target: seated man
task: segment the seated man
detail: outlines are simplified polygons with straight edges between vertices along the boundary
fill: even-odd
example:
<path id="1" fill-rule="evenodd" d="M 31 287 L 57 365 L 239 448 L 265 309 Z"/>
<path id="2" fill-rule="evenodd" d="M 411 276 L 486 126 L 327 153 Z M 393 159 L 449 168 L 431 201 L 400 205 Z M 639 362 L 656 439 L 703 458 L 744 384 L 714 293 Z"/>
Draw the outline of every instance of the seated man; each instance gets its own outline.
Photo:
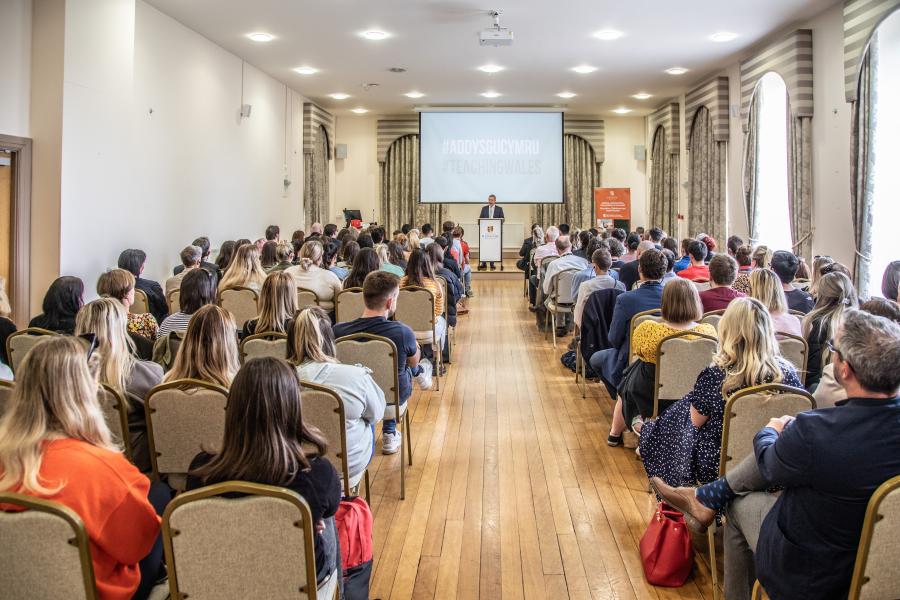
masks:
<path id="1" fill-rule="evenodd" d="M 575 325 L 580 328 L 585 304 L 588 298 L 593 292 L 610 288 L 617 288 L 625 292 L 624 285 L 608 274 L 612 261 L 611 256 L 608 250 L 604 248 L 598 248 L 592 254 L 593 269 L 596 276 L 581 284 L 578 288 L 573 316 Z"/>
<path id="2" fill-rule="evenodd" d="M 189 271 L 196 268 L 200 268 L 202 253 L 202 249 L 194 244 L 186 247 L 181 251 L 180 256 L 183 267 L 181 271 L 166 280 L 164 288 L 165 292 L 165 296 L 167 300 L 170 293 L 175 290 L 180 289 L 181 281 Z M 214 287 L 216 282 L 214 281 Z"/>
<path id="3" fill-rule="evenodd" d="M 118 268 L 131 272 L 135 277 L 135 289 L 139 289 L 145 292 L 148 298 L 150 312 L 158 323 L 162 323 L 168 314 L 168 305 L 162 288 L 158 282 L 140 277 L 143 273 L 146 261 L 146 253 L 139 249 L 126 249 L 120 254 L 117 264 Z"/>
<path id="4" fill-rule="evenodd" d="M 678 276 L 694 281 L 709 281 L 710 277 L 708 266 L 704 263 L 708 252 L 707 245 L 700 241 L 694 240 L 688 246 L 688 254 L 690 258 L 690 266 L 682 270 L 677 272 Z"/>
<path id="5" fill-rule="evenodd" d="M 639 278 L 638 273 L 639 263 L 639 259 L 643 252 L 652 249 L 657 249 L 655 243 L 649 240 L 639 242 L 635 253 L 638 260 L 627 263 L 620 268 L 619 275 L 619 280 L 624 284 L 626 291 L 631 290 Z"/>
<path id="6" fill-rule="evenodd" d="M 217 285 L 222 274 L 218 266 L 214 263 L 208 261 L 211 250 L 211 244 L 208 237 L 202 236 L 193 241 L 192 245 L 199 247 L 202 253 L 200 267 L 215 275 L 214 282 Z M 178 276 L 186 267 L 182 264 L 173 268 L 173 274 Z"/>
<path id="7" fill-rule="evenodd" d="M 399 394 L 401 403 L 405 403 L 412 394 L 412 380 L 414 376 L 421 389 L 426 390 L 432 386 L 432 364 L 426 359 L 420 360 L 421 352 L 412 329 L 406 325 L 397 321 L 388 320 L 395 313 L 399 292 L 399 277 L 384 271 L 373 271 L 366 276 L 363 286 L 365 309 L 361 317 L 352 321 L 335 324 L 333 328 L 336 338 L 362 333 L 367 333 L 388 338 L 394 343 L 398 353 Z M 395 454 L 399 449 L 402 442 L 400 434 L 396 430 L 396 419 L 384 419 L 382 426 L 382 454 Z M 393 400 L 387 397 L 389 403 Z"/>
<path id="8" fill-rule="evenodd" d="M 560 235 L 555 242 L 559 258 L 551 262 L 542 277 L 541 284 L 544 298 L 552 298 L 552 288 L 554 280 L 561 271 L 573 269 L 579 271 L 589 266 L 588 262 L 583 258 L 579 257 L 572 253 L 571 238 L 567 235 Z M 571 314 L 563 314 L 564 319 L 562 323 L 557 326 L 557 335 L 564 335 L 575 326 L 571 323 Z M 544 305 L 537 309 L 538 328 L 542 327 L 544 320 Z"/>
<path id="9" fill-rule="evenodd" d="M 734 258 L 726 254 L 717 254 L 711 260 L 708 266 L 711 288 L 699 293 L 704 313 L 727 308 L 728 304 L 736 298 L 744 297 L 747 295 L 735 290 L 731 287 L 737 277 L 737 263 Z"/>
<path id="10" fill-rule="evenodd" d="M 584 269 L 578 272 L 573 279 L 572 290 L 574 296 L 576 298 L 581 285 L 597 276 L 593 263 L 591 263 Z M 595 252 L 603 247 L 610 255 L 611 265 L 614 260 L 607 241 L 594 237 L 589 243 L 586 249 L 586 256 L 592 259 Z M 619 281 L 618 272 L 610 269 L 605 273 L 616 281 Z"/>
<path id="11" fill-rule="evenodd" d="M 675 262 L 674 271 L 676 274 L 689 267 L 691 263 L 688 251 L 689 246 L 694 240 L 691 238 L 684 238 L 681 242 L 681 250 L 682 256 Z"/>
<path id="12" fill-rule="evenodd" d="M 779 250 L 772 255 L 770 266 L 780 280 L 787 299 L 789 309 L 798 311 L 805 314 L 810 312 L 815 305 L 815 301 L 810 294 L 803 290 L 794 287 L 792 283 L 800 266 L 800 260 L 790 251 Z"/>
<path id="13" fill-rule="evenodd" d="M 541 261 L 548 256 L 558 256 L 558 252 L 555 243 L 560 234 L 558 228 L 551 226 L 546 231 L 544 237 L 544 244 L 536 248 L 532 258 L 534 268 L 529 283 L 529 296 L 530 304 L 533 310 L 535 309 L 537 288 L 541 274 L 540 267 Z"/>
<path id="14" fill-rule="evenodd" d="M 608 337 L 611 347 L 595 352 L 589 360 L 593 372 L 601 374 L 611 396 L 614 397 L 628 359 L 630 343 L 630 325 L 632 317 L 639 312 L 661 308 L 663 288 L 661 280 L 666 271 L 667 262 L 663 254 L 656 250 L 648 250 L 642 253 L 639 264 L 640 287 L 620 295 L 616 300 L 612 321 L 610 325 Z"/>
<path id="15" fill-rule="evenodd" d="M 864 518 L 870 497 L 879 485 L 900 473 L 900 369 L 900 325 L 888 319 L 849 309 L 831 344 L 835 377 L 849 397 L 837 406 L 773 419 L 754 438 L 754 452 L 720 479 L 699 488 L 672 488 L 656 478 L 650 480 L 660 496 L 685 514 L 689 526 L 700 531 L 712 523 L 717 510 L 726 509 L 725 550 L 725 592 L 728 600 L 748 599 L 756 577 L 772 599 L 847 598 Z M 774 485 L 785 488 L 779 496 L 764 491 Z"/>

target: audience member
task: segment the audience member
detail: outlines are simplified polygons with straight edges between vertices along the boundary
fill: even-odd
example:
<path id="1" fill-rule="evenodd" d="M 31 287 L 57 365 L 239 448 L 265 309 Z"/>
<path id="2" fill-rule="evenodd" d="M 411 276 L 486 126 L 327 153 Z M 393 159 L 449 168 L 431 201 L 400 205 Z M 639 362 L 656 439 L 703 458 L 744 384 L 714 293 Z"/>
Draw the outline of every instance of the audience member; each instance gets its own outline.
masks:
<path id="1" fill-rule="evenodd" d="M 753 252 L 752 247 L 748 245 L 744 245 L 737 248 L 735 252 L 734 257 L 738 265 L 738 273 L 741 274 L 753 272 L 752 261 L 752 256 Z"/>
<path id="2" fill-rule="evenodd" d="M 349 275 L 349 269 L 344 267 L 338 266 L 336 262 L 341 249 L 340 243 L 327 237 L 324 237 L 322 266 L 333 273 L 342 281 Z"/>
<path id="3" fill-rule="evenodd" d="M 631 349 L 637 358 L 625 368 L 618 390 L 618 396 L 613 412 L 613 417 L 607 444 L 613 446 L 623 443 L 623 434 L 627 428 L 640 435 L 644 419 L 650 417 L 654 411 L 655 380 L 657 359 L 657 347 L 664 338 L 675 333 L 689 331 L 717 337 L 716 327 L 707 323 L 699 323 L 703 313 L 700 298 L 696 288 L 690 281 L 679 278 L 664 287 L 661 305 L 661 321 L 648 320 L 641 323 L 634 329 Z M 671 403 L 660 403 L 660 413 L 666 410 Z M 636 442 L 627 447 L 635 447 Z"/>
<path id="4" fill-rule="evenodd" d="M 211 243 L 208 237 L 202 236 L 195 239 L 191 244 L 201 249 L 200 267 L 205 269 L 214 275 L 217 282 L 221 277 L 222 273 L 216 264 L 208 261 L 211 251 Z M 182 257 L 182 264 L 176 266 L 173 270 L 173 274 L 177 275 L 187 268 Z"/>
<path id="5" fill-rule="evenodd" d="M 800 381 L 793 366 L 782 358 L 767 309 L 756 299 L 739 297 L 730 304 L 718 325 L 719 345 L 712 364 L 700 373 L 691 392 L 668 408 L 656 420 L 644 423 L 640 437 L 640 454 L 649 477 L 658 477 L 670 485 L 677 486 L 714 481 L 718 475 L 723 420 L 726 397 L 741 389 L 765 383 L 780 383 L 800 388 Z"/>
<path id="6" fill-rule="evenodd" d="M 556 245 L 556 241 L 560 236 L 559 229 L 554 226 L 549 226 L 546 231 L 544 238 L 544 243 L 536 248 L 533 257 L 533 262 L 536 269 L 540 272 L 540 265 L 542 260 L 548 256 L 558 256 L 558 251 Z"/>
<path id="7" fill-rule="evenodd" d="M 752 251 L 751 260 L 751 269 L 741 272 L 736 279 L 732 287 L 736 290 L 746 294 L 750 294 L 750 284 L 749 273 L 756 269 L 763 269 L 768 268 L 772 257 L 774 253 L 767 246 L 761 245 Z"/>
<path id="8" fill-rule="evenodd" d="M 322 224 L 318 222 L 314 222 L 310 227 L 310 233 L 308 238 L 314 238 L 312 237 L 318 238 L 322 236 L 323 230 Z"/>
<path id="9" fill-rule="evenodd" d="M 536 223 L 531 226 L 531 235 L 525 238 L 519 251 L 520 260 L 516 263 L 518 268 L 526 272 L 526 279 L 528 278 L 530 269 L 529 262 L 531 251 L 543 242 L 543 229 Z"/>
<path id="10" fill-rule="evenodd" d="M 688 251 L 689 246 L 694 240 L 690 238 L 683 238 L 680 246 L 681 250 L 681 255 L 675 264 L 674 271 L 677 275 L 681 271 L 689 267 L 691 263 L 690 255 Z"/>
<path id="11" fill-rule="evenodd" d="M 615 288 L 625 292 L 624 285 L 609 274 L 612 261 L 609 251 L 604 248 L 597 248 L 591 253 L 594 277 L 586 280 L 577 287 L 576 300 L 573 316 L 575 325 L 580 330 L 584 308 L 588 298 L 593 292 L 605 289 Z M 573 282 L 573 290 L 575 289 Z"/>
<path id="12" fill-rule="evenodd" d="M 800 289 L 796 288 L 793 284 L 799 265 L 799 260 L 793 253 L 780 250 L 773 253 L 770 264 L 772 269 L 779 278 L 786 296 L 789 308 L 806 314 L 813 309 L 815 302 L 810 294 Z"/>
<path id="13" fill-rule="evenodd" d="M 386 236 L 386 230 L 382 227 L 378 226 L 371 229 L 370 234 L 372 236 L 373 244 L 377 245 L 384 243 Z"/>
<path id="14" fill-rule="evenodd" d="M 624 245 L 627 238 L 627 234 L 625 230 L 621 228 L 614 228 L 610 236 L 617 240 Z"/>
<path id="15" fill-rule="evenodd" d="M 602 248 L 609 253 L 608 243 L 598 237 L 594 237 L 590 242 L 586 251 L 587 255 L 591 257 L 592 261 L 586 268 L 575 274 L 572 283 L 572 297 L 577 298 L 581 285 L 597 276 L 593 261 L 593 256 L 596 251 Z M 606 274 L 618 283 L 618 272 L 609 267 Z M 610 260 L 612 264 L 612 258 L 610 255 Z"/>
<path id="16" fill-rule="evenodd" d="M 268 272 L 275 267 L 278 262 L 276 254 L 276 250 L 278 246 L 278 242 L 272 240 L 264 242 L 265 243 L 260 254 L 260 264 L 264 271 Z"/>
<path id="17" fill-rule="evenodd" d="M 429 290 L 434 297 L 435 335 L 438 347 L 443 349 L 447 325 L 444 315 L 445 299 L 440 285 L 436 282 L 434 273 L 430 262 L 421 249 L 415 249 L 411 253 L 405 273 L 400 282 L 400 287 L 412 286 L 423 287 Z"/>
<path id="18" fill-rule="evenodd" d="M 589 231 L 580 231 L 577 237 L 578 247 L 573 250 L 573 254 L 589 262 L 591 258 L 586 254 L 588 245 L 593 237 Z"/>
<path id="19" fill-rule="evenodd" d="M 341 246 L 341 260 L 336 264 L 341 267 L 349 270 L 352 266 L 355 259 L 360 250 L 359 244 L 355 240 L 351 240 Z"/>
<path id="20" fill-rule="evenodd" d="M 266 276 L 266 272 L 262 269 L 259 259 L 259 252 L 256 246 L 248 244 L 238 247 L 231 263 L 218 285 L 219 291 L 243 287 L 251 289 L 258 293 Z"/>
<path id="21" fill-rule="evenodd" d="M 6 290 L 6 279 L 0 275 L 0 364 L 0 380 L 12 381 L 13 377 L 12 371 L 9 367 L 10 364 L 6 349 L 6 341 L 8 337 L 17 331 L 16 325 L 10 318 L 12 310 Z"/>
<path id="22" fill-rule="evenodd" d="M 17 381 L 0 428 L 0 493 L 13 492 L 57 502 L 74 511 L 84 525 L 90 544 L 94 580 L 99 598 L 146 598 L 152 586 L 163 573 L 159 518 L 147 496 L 152 492 L 150 482 L 125 457 L 114 441 L 99 404 L 97 383 L 88 365 L 83 344 L 71 337 L 58 336 L 42 340 L 29 351 L 17 370 Z M 3 510 L 22 510 L 7 504 Z"/>
<path id="23" fill-rule="evenodd" d="M 281 241 L 280 234 L 280 230 L 279 226 L 275 225 L 271 225 L 266 228 L 265 233 L 265 237 L 266 241 L 274 241 L 277 243 Z"/>
<path id="24" fill-rule="evenodd" d="M 898 302 L 898 288 L 900 288 L 900 260 L 896 260 L 888 264 L 883 274 L 881 288 L 881 292 L 884 297 L 895 302 Z"/>
<path id="25" fill-rule="evenodd" d="M 71 335 L 75 328 L 76 315 L 83 305 L 84 284 L 80 278 L 69 276 L 64 276 L 56 279 L 50 286 L 43 299 L 42 306 L 43 313 L 31 319 L 28 326 Z"/>
<path id="26" fill-rule="evenodd" d="M 246 321 L 243 327 L 242 336 L 246 337 L 259 333 L 285 333 L 297 310 L 297 296 L 296 287 L 292 276 L 284 271 L 273 271 L 267 277 L 262 286 L 258 301 L 259 313 L 257 317 Z"/>
<path id="27" fill-rule="evenodd" d="M 803 319 L 803 332 L 808 344 L 806 387 L 811 393 L 815 390 L 821 376 L 823 367 L 830 362 L 833 354 L 826 345 L 834 336 L 838 329 L 840 320 L 848 309 L 858 308 L 856 292 L 849 278 L 841 273 L 828 273 L 818 281 L 818 294 L 815 306 Z"/>
<path id="28" fill-rule="evenodd" d="M 371 234 L 367 233 L 363 233 L 358 236 L 357 241 L 360 248 L 373 248 L 375 244 Z"/>
<path id="29" fill-rule="evenodd" d="M 399 241 L 393 240 L 388 243 L 388 251 L 390 263 L 402 269 L 405 275 L 405 273 L 407 262 L 406 254 L 402 245 Z"/>
<path id="30" fill-rule="evenodd" d="M 446 314 L 448 327 L 456 327 L 458 311 L 467 314 L 468 308 L 458 306 L 459 301 L 465 298 L 463 285 L 458 276 L 449 266 L 459 268 L 454 259 L 450 255 L 445 255 L 443 245 L 447 241 L 441 237 L 439 242 L 436 242 L 425 249 L 425 253 L 430 262 L 432 269 L 436 276 L 442 276 L 447 283 Z"/>
<path id="31" fill-rule="evenodd" d="M 708 264 L 716 254 L 715 251 L 717 248 L 717 240 L 711 236 L 703 234 L 699 239 L 706 246 L 707 250 L 705 261 Z"/>
<path id="32" fill-rule="evenodd" d="M 317 295 L 320 307 L 333 314 L 334 308 L 334 298 L 342 289 L 340 279 L 333 273 L 322 267 L 323 245 L 317 240 L 306 241 L 301 249 L 299 265 L 292 267 L 285 271 L 293 276 L 296 287 L 313 291 Z"/>
<path id="33" fill-rule="evenodd" d="M 688 254 L 690 258 L 690 266 L 678 272 L 677 276 L 693 281 L 704 282 L 710 280 L 710 276 L 709 269 L 705 263 L 705 259 L 707 255 L 708 249 L 707 245 L 700 241 L 694 240 L 688 246 Z"/>
<path id="34" fill-rule="evenodd" d="M 153 342 L 157 336 L 159 325 L 150 313 L 139 314 L 130 312 L 130 308 L 134 301 L 134 276 L 129 272 L 123 269 L 113 269 L 101 275 L 97 284 L 97 293 L 102 297 L 111 298 L 121 303 L 125 309 L 127 320 L 127 333 L 135 345 L 137 356 L 145 360 L 151 360 L 153 351 Z"/>
<path id="35" fill-rule="evenodd" d="M 323 237 L 327 240 L 337 240 L 337 235 L 338 229 L 337 224 L 329 223 L 324 226 L 323 231 Z"/>
<path id="36" fill-rule="evenodd" d="M 796 281 L 804 282 L 807 286 L 809 285 L 810 275 L 809 267 L 806 261 L 803 257 L 798 256 L 799 266 L 796 275 Z"/>
<path id="37" fill-rule="evenodd" d="M 619 271 L 619 280 L 625 286 L 626 290 L 631 290 L 639 279 L 638 270 L 640 257 L 643 252 L 656 249 L 655 243 L 649 240 L 640 241 L 635 251 L 635 255 L 638 260 L 631 261 L 624 264 Z"/>
<path id="38" fill-rule="evenodd" d="M 570 225 L 566 223 L 561 223 L 558 227 L 560 235 L 564 235 L 568 236 L 570 232 Z"/>
<path id="39" fill-rule="evenodd" d="M 171 314 L 161 323 L 158 333 L 158 338 L 162 338 L 174 331 L 182 331 L 186 330 L 193 314 L 206 305 L 215 303 L 216 297 L 216 290 L 212 275 L 208 271 L 201 269 L 192 269 L 185 276 L 182 282 L 179 298 L 179 311 Z"/>
<path id="40" fill-rule="evenodd" d="M 176 274 L 167 279 L 164 286 L 166 299 L 169 298 L 172 292 L 179 290 L 183 279 L 189 272 L 200 267 L 202 252 L 201 248 L 195 245 L 191 245 L 186 247 L 181 251 L 180 256 L 184 268 Z"/>
<path id="41" fill-rule="evenodd" d="M 258 358 L 247 361 L 236 377 L 228 395 L 225 413 L 225 429 L 220 452 L 213 454 L 202 452 L 191 462 L 187 486 L 188 490 L 216 483 L 238 480 L 289 488 L 301 495 L 309 507 L 315 527 L 313 532 L 317 581 L 321 583 L 336 568 L 338 547 L 334 517 L 339 507 L 342 495 L 341 479 L 326 457 L 327 443 L 321 433 L 305 423 L 303 418 L 301 388 L 295 372 L 285 361 L 274 358 Z"/>
<path id="42" fill-rule="evenodd" d="M 825 408 L 772 419 L 753 439 L 754 451 L 725 476 L 699 488 L 673 489 L 658 479 L 651 480 L 659 495 L 684 514 L 689 525 L 698 532 L 706 529 L 721 510 L 727 515 L 725 538 L 725 595 L 730 600 L 749 599 L 756 578 L 771 598 L 842 598 L 848 594 L 868 503 L 877 486 L 900 473 L 900 370 L 900 326 L 886 319 L 850 310 L 833 339 L 835 375 L 849 397 L 838 409 Z M 778 495 L 766 491 L 772 488 L 784 488 Z"/>
<path id="43" fill-rule="evenodd" d="M 629 263 L 637 260 L 637 250 L 640 243 L 642 241 L 640 236 L 635 233 L 629 234 L 625 242 L 626 253 L 622 255 L 621 259 L 623 263 Z"/>
<path id="44" fill-rule="evenodd" d="M 141 250 L 137 249 L 127 249 L 119 255 L 117 267 L 129 271 L 135 278 L 135 288 L 144 291 L 148 297 L 150 312 L 159 324 L 168 314 L 168 306 L 164 292 L 158 282 L 142 278 L 147 255 Z"/>
<path id="45" fill-rule="evenodd" d="M 325 312 L 320 307 L 308 307 L 300 312 L 290 329 L 289 338 L 288 360 L 296 365 L 297 373 L 301 381 L 321 385 L 337 393 L 341 399 L 344 408 L 348 467 L 351 486 L 355 486 L 366 469 L 373 455 L 375 446 L 375 424 L 382 419 L 385 411 L 385 396 L 372 377 L 370 370 L 360 365 L 341 364 L 336 358 L 335 339 L 330 320 Z"/>
<path id="46" fill-rule="evenodd" d="M 757 269 L 752 272 L 750 276 L 751 297 L 757 299 L 768 309 L 776 334 L 785 333 L 802 337 L 802 329 L 800 319 L 789 311 L 786 298 L 781 281 L 774 272 L 768 269 Z"/>
<path id="47" fill-rule="evenodd" d="M 725 309 L 733 299 L 747 296 L 746 294 L 736 291 L 731 287 L 737 275 L 737 264 L 734 258 L 726 254 L 720 254 L 713 257 L 708 266 L 710 278 L 710 289 L 699 293 L 703 308 L 703 312 Z"/>
<path id="48" fill-rule="evenodd" d="M 221 307 L 214 305 L 206 305 L 198 309 L 191 320 L 172 367 L 164 376 L 164 381 L 169 382 L 182 379 L 194 379 L 229 388 L 240 366 L 235 323 L 230 313 Z"/>
<path id="49" fill-rule="evenodd" d="M 390 259 L 389 244 L 383 243 L 376 245 L 375 250 L 378 256 L 380 265 L 379 270 L 392 274 L 398 277 L 402 277 L 405 272 L 403 268 L 391 263 Z"/>
<path id="50" fill-rule="evenodd" d="M 611 238 L 607 240 L 611 256 L 613 262 L 611 268 L 615 270 L 620 270 L 625 264 L 621 259 L 625 252 L 625 247 L 617 238 Z"/>
<path id="51" fill-rule="evenodd" d="M 283 241 L 278 243 L 275 250 L 276 264 L 268 272 L 283 271 L 293 266 L 294 251 L 292 245 L 289 243 Z"/>
<path id="52" fill-rule="evenodd" d="M 671 281 L 678 278 L 674 271 L 675 261 L 676 263 L 676 257 L 675 253 L 665 247 L 661 251 L 666 260 L 666 271 L 660 283 L 664 286 Z M 673 238 L 665 238 L 669 240 Z"/>
<path id="53" fill-rule="evenodd" d="M 665 237 L 665 233 L 661 228 L 657 227 L 652 227 L 647 233 L 647 239 L 654 244 L 655 249 L 660 250 L 662 249 L 662 242 Z"/>
<path id="54" fill-rule="evenodd" d="M 662 241 L 661 245 L 662 249 L 668 250 L 673 253 L 673 257 L 678 257 L 679 245 L 677 239 L 673 237 L 665 237 Z"/>
<path id="55" fill-rule="evenodd" d="M 144 401 L 149 391 L 163 380 L 163 370 L 161 366 L 148 360 L 137 360 L 135 345 L 126 334 L 127 321 L 125 308 L 121 303 L 111 298 L 101 298 L 85 305 L 79 312 L 76 319 L 75 335 L 93 335 L 96 355 L 99 360 L 99 381 L 122 393 L 127 399 L 129 431 L 134 464 L 143 472 L 150 472 L 151 468 L 145 416 Z"/>
<path id="56" fill-rule="evenodd" d="M 224 241 L 219 250 L 215 263 L 219 273 L 224 273 L 230 265 L 236 249 L 236 242 L 232 240 Z"/>
<path id="57" fill-rule="evenodd" d="M 361 288 L 366 277 L 371 272 L 381 269 L 381 263 L 375 250 L 371 248 L 362 248 L 356 257 L 349 275 L 343 282 L 343 289 L 357 288 Z"/>
<path id="58" fill-rule="evenodd" d="M 737 259 L 737 255 L 738 249 L 744 245 L 744 241 L 738 235 L 733 235 L 728 238 L 726 243 L 727 253 L 733 258 Z"/>
<path id="59" fill-rule="evenodd" d="M 421 231 L 422 236 L 420 239 L 420 248 L 424 250 L 427 246 L 434 242 L 433 231 L 433 226 L 429 223 L 427 223 L 422 226 Z"/>
<path id="60" fill-rule="evenodd" d="M 470 249 L 468 244 L 464 239 L 464 228 L 457 226 L 452 230 L 452 238 L 450 246 L 451 251 L 450 254 L 457 264 L 460 271 L 457 275 L 463 280 L 466 296 L 470 298 L 474 296 L 471 286 L 471 276 Z M 445 249 L 445 259 L 446 257 L 446 247 Z"/>
<path id="61" fill-rule="evenodd" d="M 562 272 L 568 270 L 580 271 L 591 266 L 585 259 L 573 254 L 571 248 L 571 238 L 567 235 L 560 235 L 555 242 L 558 258 L 550 262 L 545 272 L 541 277 L 541 289 L 546 300 L 555 299 L 553 289 L 555 279 Z M 557 322 L 557 335 L 564 335 L 574 328 L 571 313 L 560 313 L 561 320 Z M 542 305 L 537 307 L 536 314 L 538 328 L 543 329 L 546 308 Z"/>

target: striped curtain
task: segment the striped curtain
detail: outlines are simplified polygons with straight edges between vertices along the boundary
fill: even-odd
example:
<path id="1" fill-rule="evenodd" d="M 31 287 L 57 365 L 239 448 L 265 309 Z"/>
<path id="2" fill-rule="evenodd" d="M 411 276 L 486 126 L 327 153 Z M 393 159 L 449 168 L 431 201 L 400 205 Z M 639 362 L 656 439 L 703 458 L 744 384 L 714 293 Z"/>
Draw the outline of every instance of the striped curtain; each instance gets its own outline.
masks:
<path id="1" fill-rule="evenodd" d="M 689 228 L 688 235 L 693 235 L 699 232 L 707 232 L 718 240 L 725 240 L 726 167 L 727 143 L 715 141 L 709 110 L 704 105 L 697 110 L 694 118 L 689 145 Z"/>
<path id="2" fill-rule="evenodd" d="M 758 211 L 757 200 L 759 169 L 757 158 L 759 154 L 759 102 L 758 95 L 754 95 L 750 107 L 748 121 L 748 129 L 744 137 L 743 191 L 747 215 L 748 231 L 751 244 L 758 242 L 759 231 L 758 226 Z"/>
<path id="3" fill-rule="evenodd" d="M 650 221 L 647 225 L 651 227 L 658 226 L 671 235 L 676 235 L 678 203 L 679 158 L 677 154 L 671 154 L 667 148 L 665 128 L 661 126 L 656 129 L 653 139 L 650 198 Z"/>
<path id="4" fill-rule="evenodd" d="M 578 135 L 564 134 L 565 175 L 565 191 L 563 204 L 535 204 L 533 211 L 533 222 L 545 227 L 567 222 L 572 228 L 586 229 L 594 226 L 594 212 L 593 189 L 601 185 L 601 164 L 597 162 L 595 152 L 588 141 Z"/>
<path id="5" fill-rule="evenodd" d="M 304 216 L 307 223 L 322 223 L 329 220 L 329 205 L 328 148 L 328 134 L 324 127 L 320 125 L 318 134 L 313 146 L 313 151 L 304 154 Z"/>
<path id="6" fill-rule="evenodd" d="M 812 263 L 812 130 L 810 117 L 801 116 L 791 118 L 789 131 L 790 137 L 788 148 L 789 172 L 789 203 L 791 235 L 793 242 L 793 251 L 797 256 L 805 258 Z"/>
<path id="7" fill-rule="evenodd" d="M 387 150 L 385 161 L 381 165 L 381 205 L 382 225 L 390 232 L 406 224 L 418 227 L 425 223 L 433 223 L 437 230 L 444 220 L 445 204 L 420 204 L 419 159 L 419 135 L 413 134 L 397 138 Z"/>
<path id="8" fill-rule="evenodd" d="M 875 91 L 873 85 L 873 77 L 877 68 L 876 40 L 874 35 L 861 67 L 856 98 L 852 105 L 851 182 L 851 209 L 853 221 L 855 248 L 854 274 L 856 287 L 861 297 L 868 297 L 871 277 L 870 268 L 870 256 L 872 248 L 871 232 L 873 215 L 873 190 L 872 181 L 874 157 L 872 150 L 872 133 L 874 126 Z"/>

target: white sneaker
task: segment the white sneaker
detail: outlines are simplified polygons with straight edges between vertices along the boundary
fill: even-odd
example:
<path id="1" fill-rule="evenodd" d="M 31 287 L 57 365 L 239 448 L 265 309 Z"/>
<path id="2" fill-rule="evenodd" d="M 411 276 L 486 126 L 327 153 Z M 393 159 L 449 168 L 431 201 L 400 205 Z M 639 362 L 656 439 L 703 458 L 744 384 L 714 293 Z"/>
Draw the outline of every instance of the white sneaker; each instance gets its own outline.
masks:
<path id="1" fill-rule="evenodd" d="M 383 433 L 382 440 L 382 454 L 389 455 L 397 453 L 402 445 L 401 433 L 396 431 L 392 433 Z"/>
<path id="2" fill-rule="evenodd" d="M 420 389 L 425 390 L 431 389 L 433 381 L 432 372 L 433 374 L 433 367 L 431 363 L 428 359 L 422 359 L 418 364 L 422 368 L 421 373 L 415 376 L 415 380 L 419 385 Z"/>

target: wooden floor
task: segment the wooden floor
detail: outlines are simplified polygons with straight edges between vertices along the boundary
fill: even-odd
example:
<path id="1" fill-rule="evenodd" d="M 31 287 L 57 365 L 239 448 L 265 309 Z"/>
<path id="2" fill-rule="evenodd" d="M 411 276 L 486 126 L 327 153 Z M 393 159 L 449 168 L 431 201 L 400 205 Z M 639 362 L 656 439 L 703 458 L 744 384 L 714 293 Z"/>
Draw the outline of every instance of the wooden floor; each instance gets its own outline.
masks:
<path id="1" fill-rule="evenodd" d="M 606 447 L 611 402 L 598 384 L 591 384 L 584 399 L 571 373 L 558 360 L 570 338 L 561 341 L 559 350 L 537 332 L 519 281 L 476 280 L 469 314 L 461 317 L 456 332 L 453 363 L 441 383 L 441 391 L 415 392 L 411 400 L 414 465 L 408 470 L 406 500 L 399 500 L 399 454 L 385 458 L 377 453 L 371 468 L 374 478 L 371 501 L 375 517 L 375 563 L 370 598 L 466 598 L 712 598 L 709 571 L 698 558 L 691 580 L 680 589 L 656 588 L 645 583 L 637 545 L 653 510 L 645 475 L 633 451 Z"/>

